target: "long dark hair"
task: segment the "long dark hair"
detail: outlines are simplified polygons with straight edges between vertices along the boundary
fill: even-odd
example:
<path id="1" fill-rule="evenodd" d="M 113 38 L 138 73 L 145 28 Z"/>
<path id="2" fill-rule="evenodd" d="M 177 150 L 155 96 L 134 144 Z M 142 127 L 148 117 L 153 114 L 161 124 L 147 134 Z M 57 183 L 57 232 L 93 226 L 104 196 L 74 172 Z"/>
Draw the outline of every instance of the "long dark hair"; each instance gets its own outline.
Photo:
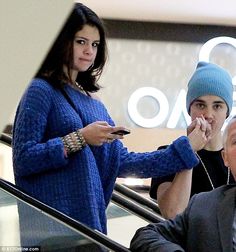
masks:
<path id="1" fill-rule="evenodd" d="M 100 87 L 97 82 L 103 70 L 107 57 L 107 51 L 105 29 L 103 24 L 100 18 L 90 9 L 84 5 L 80 3 L 75 3 L 72 11 L 62 29 L 57 37 L 48 54 L 41 66 L 35 77 L 44 78 L 48 80 L 52 85 L 56 87 L 60 87 L 63 83 L 67 82 L 71 82 L 71 76 L 65 74 L 63 70 L 63 66 L 66 66 L 67 70 L 71 69 L 73 62 L 73 44 L 74 38 L 76 33 L 82 29 L 84 25 L 89 24 L 87 25 L 95 26 L 99 31 L 100 37 L 100 41 L 96 57 L 93 66 L 84 72 L 79 72 L 76 80 L 83 87 L 85 91 L 94 92 L 98 91 Z"/>

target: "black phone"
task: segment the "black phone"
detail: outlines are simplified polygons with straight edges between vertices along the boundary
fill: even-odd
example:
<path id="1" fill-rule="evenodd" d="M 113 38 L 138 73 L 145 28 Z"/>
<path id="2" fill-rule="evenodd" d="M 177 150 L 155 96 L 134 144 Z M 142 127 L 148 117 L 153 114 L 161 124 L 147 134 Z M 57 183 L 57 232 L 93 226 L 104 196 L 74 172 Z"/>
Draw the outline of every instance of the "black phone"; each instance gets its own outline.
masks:
<path id="1" fill-rule="evenodd" d="M 126 129 L 121 129 L 123 130 L 119 130 L 111 133 L 111 134 L 124 135 L 130 134 L 130 130 Z"/>

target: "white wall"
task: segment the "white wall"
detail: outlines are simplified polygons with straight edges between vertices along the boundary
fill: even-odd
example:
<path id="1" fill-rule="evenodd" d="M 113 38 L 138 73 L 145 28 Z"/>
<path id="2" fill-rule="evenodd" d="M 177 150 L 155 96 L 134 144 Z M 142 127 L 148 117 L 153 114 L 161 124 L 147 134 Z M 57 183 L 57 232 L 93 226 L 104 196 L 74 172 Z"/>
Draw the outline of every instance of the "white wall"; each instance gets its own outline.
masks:
<path id="1" fill-rule="evenodd" d="M 73 3 L 73 0 L 39 0 L 41 1 L 33 0 L 0 0 L 0 32 L 1 36 L 0 49 L 1 72 L 0 73 L 0 131 L 10 121 L 12 120 L 16 105 L 26 86 L 29 81 L 34 74 L 44 57 L 50 45 L 65 19 Z"/>
<path id="2" fill-rule="evenodd" d="M 77 0 L 77 2 L 82 2 L 97 12 L 102 18 L 121 19 L 132 20 L 157 21 L 183 23 L 208 24 L 213 24 L 235 26 L 236 24 L 236 0 L 225 0 L 224 3 L 220 0 L 207 0 L 209 1 L 201 0 L 147 0 L 108 0 L 82 0 L 84 1 Z"/>

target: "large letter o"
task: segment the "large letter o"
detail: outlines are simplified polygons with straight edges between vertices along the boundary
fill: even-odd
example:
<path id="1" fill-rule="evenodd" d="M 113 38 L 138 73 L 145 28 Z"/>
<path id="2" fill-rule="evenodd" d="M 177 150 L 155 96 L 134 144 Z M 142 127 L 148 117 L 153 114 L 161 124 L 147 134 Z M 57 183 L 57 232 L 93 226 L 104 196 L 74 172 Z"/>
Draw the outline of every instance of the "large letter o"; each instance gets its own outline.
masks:
<path id="1" fill-rule="evenodd" d="M 214 47 L 220 44 L 224 44 L 222 43 L 228 44 L 232 46 L 236 49 L 236 39 L 231 37 L 222 36 L 220 37 L 216 37 L 209 40 L 201 47 L 199 54 L 199 61 L 204 61 L 209 62 L 209 60 L 210 54 Z M 233 84 L 236 85 L 236 77 L 235 75 L 232 79 Z"/>
<path id="2" fill-rule="evenodd" d="M 168 101 L 165 95 L 159 90 L 155 88 L 151 87 L 144 87 L 137 89 L 130 97 L 128 103 L 128 112 L 131 119 L 138 125 L 142 127 L 148 128 L 152 128 L 157 126 L 161 124 L 166 118 L 169 110 L 169 106 Z M 149 96 L 154 98 L 159 104 L 159 111 L 157 115 L 155 117 L 151 118 L 145 118 L 141 116 L 137 108 L 138 103 L 141 98 L 146 97 L 144 96 Z"/>

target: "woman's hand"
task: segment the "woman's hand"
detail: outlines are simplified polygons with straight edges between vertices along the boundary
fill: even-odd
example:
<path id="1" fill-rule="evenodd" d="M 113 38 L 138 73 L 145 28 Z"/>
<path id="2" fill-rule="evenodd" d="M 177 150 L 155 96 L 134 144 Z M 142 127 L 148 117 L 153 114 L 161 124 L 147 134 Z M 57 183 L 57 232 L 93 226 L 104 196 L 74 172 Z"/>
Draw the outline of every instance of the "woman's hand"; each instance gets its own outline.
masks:
<path id="1" fill-rule="evenodd" d="M 93 123 L 92 123 L 81 129 L 80 130 L 81 134 L 82 134 L 87 144 L 96 146 L 100 146 L 105 143 L 110 143 L 116 139 L 122 139 L 124 138 L 122 135 L 112 134 L 113 132 L 124 129 L 124 127 L 115 127 L 111 126 L 105 121 L 97 121 Z"/>

